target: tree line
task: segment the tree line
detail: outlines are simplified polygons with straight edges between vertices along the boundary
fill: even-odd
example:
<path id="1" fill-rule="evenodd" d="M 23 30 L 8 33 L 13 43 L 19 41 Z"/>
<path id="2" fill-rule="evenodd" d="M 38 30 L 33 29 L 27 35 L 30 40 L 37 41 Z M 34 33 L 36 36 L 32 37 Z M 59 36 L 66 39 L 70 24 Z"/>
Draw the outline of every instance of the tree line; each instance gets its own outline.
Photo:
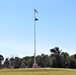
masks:
<path id="1" fill-rule="evenodd" d="M 72 55 L 70 55 L 66 52 L 61 52 L 63 51 L 58 48 L 60 47 L 57 47 L 50 49 L 50 55 L 40 54 L 42 55 L 37 55 L 36 58 L 37 63 L 39 67 L 43 67 L 44 68 L 48 67 L 53 68 L 76 68 L 76 54 Z M 0 54 L 0 68 L 32 68 L 34 57 L 35 56 L 26 56 L 22 58 L 18 57 L 16 57 L 6 58 L 5 61 L 3 55 Z"/>

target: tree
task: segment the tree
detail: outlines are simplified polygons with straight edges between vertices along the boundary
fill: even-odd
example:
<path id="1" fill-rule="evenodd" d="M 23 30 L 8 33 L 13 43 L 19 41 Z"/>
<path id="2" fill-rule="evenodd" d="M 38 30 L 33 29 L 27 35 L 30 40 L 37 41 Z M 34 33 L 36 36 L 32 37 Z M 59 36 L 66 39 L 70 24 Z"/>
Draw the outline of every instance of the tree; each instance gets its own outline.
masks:
<path id="1" fill-rule="evenodd" d="M 0 57 L 0 69 L 2 66 L 2 62 L 4 59 L 4 58 L 1 54 Z"/>
<path id="2" fill-rule="evenodd" d="M 14 68 L 14 60 L 15 60 L 12 56 L 9 60 L 11 68 Z"/>
<path id="3" fill-rule="evenodd" d="M 22 59 L 21 68 L 26 68 L 26 60 L 24 59 Z"/>
<path id="4" fill-rule="evenodd" d="M 31 68 L 33 63 L 33 58 L 35 57 L 31 56 L 32 57 L 29 56 L 25 56 L 27 57 L 23 57 L 22 60 L 22 65 L 25 65 L 25 67 L 30 68 Z"/>
<path id="5" fill-rule="evenodd" d="M 68 68 L 69 66 L 68 67 L 69 63 L 68 61 L 69 55 L 67 52 L 62 52 L 60 56 L 61 56 L 61 59 L 63 64 L 63 68 Z"/>
<path id="6" fill-rule="evenodd" d="M 39 67 L 50 67 L 50 57 L 48 55 L 42 54 L 40 55 L 39 55 L 35 58 L 37 58 L 37 62 Z"/>
<path id="7" fill-rule="evenodd" d="M 56 48 L 50 49 L 50 53 L 51 52 L 54 54 L 58 54 L 59 55 L 60 54 L 62 50 L 59 50 L 59 47 L 54 47 Z"/>
<path id="8" fill-rule="evenodd" d="M 21 58 L 17 57 L 15 57 L 14 62 L 14 68 L 21 68 L 22 61 Z"/>
<path id="9" fill-rule="evenodd" d="M 51 54 L 52 52 L 51 56 L 52 54 L 51 59 L 52 59 L 51 61 L 52 63 L 51 62 L 52 67 L 56 67 L 56 68 L 60 67 L 58 68 L 62 67 L 62 63 L 61 56 L 60 55 L 62 50 L 59 49 L 59 47 L 54 47 L 56 48 L 50 49 Z"/>
<path id="10" fill-rule="evenodd" d="M 74 58 L 76 59 L 76 54 L 74 54 Z"/>
<path id="11" fill-rule="evenodd" d="M 10 63 L 8 58 L 6 58 L 4 62 L 4 65 L 2 65 L 6 68 L 10 68 Z"/>
<path id="12" fill-rule="evenodd" d="M 70 55 L 68 62 L 69 60 L 69 68 L 76 68 L 76 61 L 73 55 L 71 57 Z"/>

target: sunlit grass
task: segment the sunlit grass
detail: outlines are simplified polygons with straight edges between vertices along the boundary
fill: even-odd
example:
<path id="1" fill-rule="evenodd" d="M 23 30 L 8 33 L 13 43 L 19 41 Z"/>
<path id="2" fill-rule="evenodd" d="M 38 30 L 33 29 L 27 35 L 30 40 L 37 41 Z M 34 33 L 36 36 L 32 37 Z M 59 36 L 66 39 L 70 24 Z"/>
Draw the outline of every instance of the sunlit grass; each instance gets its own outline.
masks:
<path id="1" fill-rule="evenodd" d="M 0 71 L 0 75 L 76 75 L 76 70 L 74 69 L 62 69 L 50 68 L 52 69 L 48 68 L 38 68 L 36 69 L 28 68 L 26 69 L 1 69 Z"/>

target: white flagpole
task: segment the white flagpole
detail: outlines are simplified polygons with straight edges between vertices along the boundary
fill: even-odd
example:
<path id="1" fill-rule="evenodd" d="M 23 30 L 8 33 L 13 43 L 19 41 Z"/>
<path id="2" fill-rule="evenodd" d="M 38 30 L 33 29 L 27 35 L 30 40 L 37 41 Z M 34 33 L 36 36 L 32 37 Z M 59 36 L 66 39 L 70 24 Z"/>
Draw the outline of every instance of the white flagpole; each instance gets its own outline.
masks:
<path id="1" fill-rule="evenodd" d="M 35 8 L 34 10 L 34 59 L 33 68 L 37 68 L 38 66 L 38 64 L 36 62 L 36 28 L 35 15 Z"/>
<path id="2" fill-rule="evenodd" d="M 36 27 L 35 16 L 35 8 L 34 10 L 34 62 L 36 65 Z"/>

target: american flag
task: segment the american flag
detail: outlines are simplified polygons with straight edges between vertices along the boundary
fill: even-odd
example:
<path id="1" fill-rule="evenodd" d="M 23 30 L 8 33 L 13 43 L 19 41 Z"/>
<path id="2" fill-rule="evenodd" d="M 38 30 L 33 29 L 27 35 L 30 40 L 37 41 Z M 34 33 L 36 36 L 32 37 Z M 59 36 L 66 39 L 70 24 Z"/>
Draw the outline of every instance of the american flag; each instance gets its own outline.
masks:
<path id="1" fill-rule="evenodd" d="M 33 11 L 36 13 L 38 13 L 38 11 L 36 10 Z"/>

